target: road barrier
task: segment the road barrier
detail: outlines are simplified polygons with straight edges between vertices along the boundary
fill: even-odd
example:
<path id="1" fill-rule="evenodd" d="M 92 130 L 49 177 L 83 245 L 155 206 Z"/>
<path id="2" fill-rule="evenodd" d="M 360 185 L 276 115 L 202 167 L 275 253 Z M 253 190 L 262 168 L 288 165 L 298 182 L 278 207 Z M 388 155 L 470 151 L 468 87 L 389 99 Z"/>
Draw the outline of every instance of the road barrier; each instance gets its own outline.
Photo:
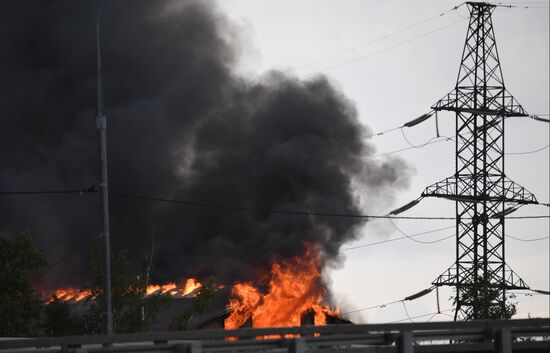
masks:
<path id="1" fill-rule="evenodd" d="M 244 352 L 287 353 L 379 353 L 392 352 L 401 353 L 424 352 L 497 352 L 501 353 L 522 352 L 529 353 L 550 352 L 550 319 L 494 320 L 462 322 L 431 322 L 421 323 L 310 326 L 275 328 L 244 328 L 236 330 L 212 330 L 108 335 L 102 336 L 84 336 L 12 339 L 8 338 L 0 339 L 0 353 L 15 352 L 108 353 L 137 352 L 226 353 Z"/>

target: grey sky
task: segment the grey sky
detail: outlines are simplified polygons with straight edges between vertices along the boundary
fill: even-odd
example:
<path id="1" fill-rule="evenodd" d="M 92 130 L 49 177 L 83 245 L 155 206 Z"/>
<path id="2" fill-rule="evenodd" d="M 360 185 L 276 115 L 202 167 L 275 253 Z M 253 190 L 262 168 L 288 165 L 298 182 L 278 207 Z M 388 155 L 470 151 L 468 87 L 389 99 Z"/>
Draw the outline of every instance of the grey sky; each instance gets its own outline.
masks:
<path id="1" fill-rule="evenodd" d="M 395 127 L 428 111 L 430 106 L 454 87 L 467 25 L 468 12 L 465 6 L 399 34 L 307 66 L 303 65 L 358 46 L 447 11 L 460 3 L 456 1 L 299 0 L 258 1 L 254 0 L 223 0 L 218 3 L 245 31 L 248 42 L 243 48 L 242 71 L 260 73 L 270 69 L 289 70 L 304 78 L 319 72 L 326 74 L 356 105 L 362 121 L 375 132 Z M 346 252 L 347 259 L 342 268 L 331 271 L 333 289 L 342 305 L 342 312 L 394 301 L 428 287 L 431 281 L 450 266 L 454 260 L 454 238 L 440 242 L 428 245 L 402 240 Z M 492 16 L 506 86 L 528 112 L 535 114 L 549 114 L 549 18 L 548 1 L 529 2 L 533 9 L 497 9 Z M 425 187 L 452 174 L 454 170 L 454 143 L 442 142 L 397 153 L 417 170 L 408 190 L 400 195 L 393 205 L 369 205 L 369 209 L 383 212 L 385 207 L 399 206 L 417 197 Z M 549 290 L 549 241 L 521 242 L 507 237 L 506 244 L 507 263 L 533 288 Z M 534 193 L 541 202 L 549 202 L 549 148 L 536 153 L 506 156 L 506 175 Z M 513 118 L 506 122 L 506 152 L 533 151 L 549 144 L 549 125 L 525 118 Z M 520 238 L 537 238 L 549 235 L 549 219 L 539 220 L 508 220 L 505 233 Z M 548 316 L 550 311 L 548 297 L 518 295 L 518 317 Z M 348 246 L 364 244 L 402 236 L 386 220 L 367 224 L 362 239 Z M 352 319 L 373 322 L 387 322 L 406 318 L 403 305 L 395 304 L 382 309 L 370 310 L 354 315 Z M 412 215 L 454 216 L 454 204 L 448 201 L 427 199 L 406 214 Z M 408 147 L 400 131 L 373 138 L 380 154 Z M 452 221 L 400 221 L 398 227 L 410 234 L 454 225 Z M 434 120 L 429 121 L 406 131 L 407 136 L 414 144 L 421 144 L 435 136 Z M 406 306 L 410 314 L 414 316 L 436 312 L 435 292 Z M 440 114 L 441 135 L 451 136 L 454 132 L 454 115 Z M 528 206 L 513 215 L 548 215 L 548 209 L 541 206 Z M 451 229 L 418 238 L 426 241 L 440 239 L 453 233 Z M 450 290 L 441 290 L 441 309 L 451 308 Z M 446 320 L 446 316 L 440 315 L 432 319 Z"/>

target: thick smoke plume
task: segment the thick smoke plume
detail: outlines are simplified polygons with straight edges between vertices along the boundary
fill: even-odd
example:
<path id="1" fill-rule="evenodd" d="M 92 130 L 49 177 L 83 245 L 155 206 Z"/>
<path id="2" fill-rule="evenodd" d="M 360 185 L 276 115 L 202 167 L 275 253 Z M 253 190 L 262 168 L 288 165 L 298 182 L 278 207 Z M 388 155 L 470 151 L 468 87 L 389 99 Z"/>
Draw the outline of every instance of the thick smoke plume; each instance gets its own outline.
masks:
<path id="1" fill-rule="evenodd" d="M 304 81 L 276 71 L 257 77 L 240 77 L 233 71 L 242 47 L 237 29 L 209 1 L 106 0 L 102 17 L 104 80 L 108 133 L 110 188 L 112 192 L 265 209 L 304 210 L 344 213 L 362 213 L 361 203 L 376 204 L 391 197 L 395 189 L 406 184 L 408 168 L 398 160 L 373 158 L 374 150 L 365 137 L 369 131 L 359 123 L 354 106 L 322 75 Z M 2 127 L 0 131 L 0 184 L 2 190 L 49 190 L 86 188 L 99 182 L 95 119 L 95 25 L 96 1 L 53 0 L 43 1 L 2 1 L 0 8 L 0 44 L 0 90 Z M 340 245 L 357 237 L 357 229 L 365 220 L 349 218 L 301 216 L 211 208 L 189 207 L 167 203 L 111 197 L 112 240 L 115 248 L 127 248 L 134 262 L 142 262 L 154 244 L 154 277 L 158 280 L 176 280 L 191 276 L 215 276 L 218 281 L 251 279 L 275 257 L 283 258 L 303 254 L 305 241 L 316 245 L 329 261 L 337 259 Z M 47 274 L 48 281 L 56 285 L 81 282 L 86 240 L 97 236 L 99 229 L 99 194 L 2 196 L 0 200 L 0 232 L 3 237 L 27 230 L 39 237 L 52 263 L 69 252 L 63 263 Z"/>

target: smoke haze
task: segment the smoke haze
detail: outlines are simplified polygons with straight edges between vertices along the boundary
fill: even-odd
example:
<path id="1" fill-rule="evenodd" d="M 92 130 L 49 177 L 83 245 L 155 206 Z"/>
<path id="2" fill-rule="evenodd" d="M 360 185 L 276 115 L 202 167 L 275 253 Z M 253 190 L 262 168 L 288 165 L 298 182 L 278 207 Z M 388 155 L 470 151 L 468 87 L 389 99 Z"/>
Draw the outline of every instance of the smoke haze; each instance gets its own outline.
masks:
<path id="1" fill-rule="evenodd" d="M 374 149 L 366 137 L 368 129 L 360 124 L 353 104 L 322 75 L 304 80 L 274 70 L 257 77 L 241 77 L 233 70 L 242 52 L 238 29 L 209 1 L 181 0 L 176 1 L 118 0 L 105 2 L 102 14 L 102 45 L 106 113 L 108 119 L 109 191 L 138 195 L 266 209 L 303 210 L 344 213 L 363 213 L 362 204 L 376 205 L 391 199 L 394 191 L 407 185 L 409 169 L 400 159 L 375 159 Z M 97 133 L 95 127 L 95 24 L 96 0 L 2 1 L 0 7 L 0 44 L 0 101 L 2 107 L 0 137 L 0 184 L 2 190 L 46 190 L 86 188 L 98 182 Z M 111 202 L 111 235 L 114 249 L 126 248 L 135 262 L 142 263 L 155 241 L 154 277 L 157 281 L 212 276 L 222 282 L 255 278 L 258 269 L 266 269 L 272 257 L 286 258 L 304 253 L 304 242 L 316 244 L 328 261 L 338 261 L 340 245 L 356 238 L 364 219 L 305 216 L 180 206 L 167 203 L 112 197 Z M 46 277 L 51 284 L 81 283 L 85 252 L 79 242 L 97 236 L 100 230 L 99 194 L 71 195 L 7 196 L 0 198 L 0 234 L 6 236 L 28 230 L 40 237 L 51 264 L 68 252 L 72 253 Z"/>

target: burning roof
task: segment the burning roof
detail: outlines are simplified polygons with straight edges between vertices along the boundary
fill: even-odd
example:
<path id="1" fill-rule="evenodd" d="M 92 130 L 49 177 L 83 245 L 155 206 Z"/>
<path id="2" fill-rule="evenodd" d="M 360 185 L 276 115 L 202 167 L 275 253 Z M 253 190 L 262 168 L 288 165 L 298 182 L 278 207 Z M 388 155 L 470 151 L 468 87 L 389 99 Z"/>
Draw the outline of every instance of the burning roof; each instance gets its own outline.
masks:
<path id="1" fill-rule="evenodd" d="M 197 309 L 195 305 L 197 301 L 206 299 L 202 290 L 203 286 L 198 280 L 191 278 L 178 284 L 174 282 L 161 285 L 148 285 L 144 294 L 144 299 L 156 295 L 165 295 L 171 298 L 167 307 L 152 324 L 155 329 L 163 328 L 167 329 L 174 328 L 173 323 L 180 314 L 189 313 L 187 327 L 207 328 L 220 327 L 231 329 L 247 326 L 254 327 L 275 327 L 298 326 L 304 324 L 323 325 L 342 322 L 338 309 L 331 308 L 326 301 L 326 288 L 321 280 L 321 273 L 319 253 L 312 246 L 306 245 L 307 252 L 302 256 L 272 262 L 270 270 L 266 272 L 262 279 L 255 282 L 237 282 L 230 286 L 218 285 L 214 287 L 215 295 L 208 299 L 208 306 Z M 61 300 L 75 304 L 87 300 L 94 300 L 91 290 L 79 291 L 73 288 L 57 289 L 52 295 Z"/>

